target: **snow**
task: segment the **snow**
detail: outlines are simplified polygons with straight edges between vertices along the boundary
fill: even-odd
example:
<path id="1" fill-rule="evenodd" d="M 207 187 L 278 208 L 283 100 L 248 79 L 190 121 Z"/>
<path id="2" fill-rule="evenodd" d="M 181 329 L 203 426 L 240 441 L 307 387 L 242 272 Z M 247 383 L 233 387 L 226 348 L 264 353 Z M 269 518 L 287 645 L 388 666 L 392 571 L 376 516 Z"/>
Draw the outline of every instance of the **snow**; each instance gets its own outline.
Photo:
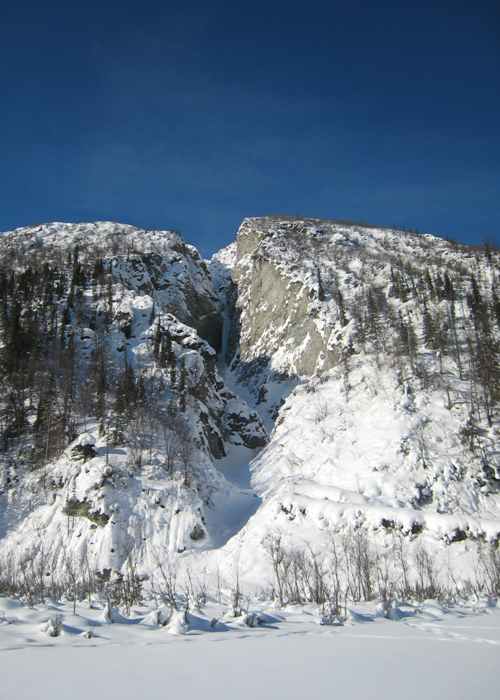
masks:
<path id="1" fill-rule="evenodd" d="M 97 441 L 95 437 L 89 433 L 82 433 L 77 439 L 77 443 L 78 445 L 83 447 L 88 446 L 93 446 L 95 445 Z"/>
<path id="2" fill-rule="evenodd" d="M 266 217 L 244 220 L 235 242 L 212 258 L 209 275 L 205 263 L 176 233 L 144 230 L 103 221 L 90 224 L 46 224 L 2 234 L 2 242 L 32 251 L 41 243 L 46 251 L 72 251 L 77 243 L 83 258 L 94 246 L 121 282 L 115 285 L 110 346 L 115 365 L 122 368 L 124 348 L 132 366 L 150 376 L 161 373 L 152 361 L 150 346 L 159 322 L 172 336 L 175 356 L 185 362 L 188 389 L 195 395 L 199 386 L 210 388 L 189 398 L 187 421 L 191 435 L 199 438 L 193 468 L 199 493 L 184 490 L 181 482 L 164 474 L 162 449 L 144 451 L 141 472 L 134 467 L 134 444 L 111 449 L 105 437 L 98 437 L 98 425 L 86 425 L 76 444 L 96 446 L 97 456 L 81 465 L 68 448 L 62 458 L 47 467 L 52 480 L 62 486 L 52 501 L 38 491 L 35 498 L 13 510 L 10 503 L 2 504 L 2 546 L 37 551 L 41 544 L 50 552 L 66 550 L 79 557 L 88 545 L 99 568 L 120 565 L 127 537 L 136 544 L 144 574 L 150 565 L 147 550 L 150 537 L 155 548 L 168 542 L 170 552 L 201 555 L 194 569 L 229 559 L 240 549 L 241 575 L 251 584 L 269 580 L 269 565 L 260 547 L 270 530 L 280 530 L 291 547 L 307 541 L 321 548 L 322 534 L 330 528 L 343 530 L 364 524 L 379 547 L 385 547 L 384 521 L 409 534 L 417 524 L 436 553 L 444 551 L 457 530 L 492 541 L 500 530 L 500 498 L 476 487 L 482 463 L 458 439 L 467 415 L 467 381 L 459 381 L 448 358 L 443 360 L 455 401 L 449 410 L 442 391 L 401 380 L 397 368 L 360 349 L 349 359 L 349 377 L 338 363 L 326 372 L 328 355 L 347 345 L 354 321 L 342 326 L 333 292 L 341 288 L 347 312 L 358 303 L 359 290 L 370 283 L 388 287 L 391 261 L 410 258 L 414 265 L 428 266 L 430 245 L 435 269 L 441 261 L 462 273 L 463 266 L 479 264 L 468 248 L 457 253 L 447 242 L 390 231 L 321 221 Z M 241 380 L 238 356 L 228 368 L 224 358 L 231 344 L 228 300 L 232 275 L 239 266 L 243 272 L 238 291 L 244 324 L 262 323 L 262 336 L 252 336 L 254 355 L 270 353 L 268 367 L 252 366 L 248 380 Z M 218 360 L 218 370 L 207 383 L 214 351 L 191 327 L 168 312 L 170 302 L 182 303 L 191 288 L 223 310 L 223 351 Z M 283 283 L 285 305 L 269 315 L 280 299 L 250 298 L 245 275 L 255 275 L 255 255 L 272 267 L 266 290 Z M 73 496 L 96 513 L 111 516 L 106 527 L 63 513 L 66 500 Z M 214 460 L 207 452 L 199 416 L 207 428 L 223 436 L 226 458 Z M 257 411 L 271 439 L 260 453 L 242 446 L 250 434 L 264 434 Z M 495 430 L 483 429 L 482 441 L 495 469 Z M 207 536 L 193 544 L 188 535 L 204 516 Z M 441 360 L 423 347 L 420 358 L 434 372 Z M 89 356 L 94 344 L 94 332 L 87 329 L 79 341 Z M 301 323 L 310 317 L 311 323 L 296 343 L 295 310 Z M 316 289 L 320 272 L 327 292 L 323 302 L 310 293 Z M 387 298 L 396 314 L 411 307 L 397 299 Z M 311 375 L 304 374 L 302 358 L 312 353 Z M 28 475 L 26 493 L 36 490 L 36 478 Z M 462 545 L 451 547 L 452 557 L 462 559 Z M 131 323 L 130 338 L 119 330 L 120 323 Z M 49 546 L 40 541 L 42 532 L 51 533 Z M 117 240 L 126 254 L 116 254 Z M 492 272 L 485 268 L 482 277 L 489 280 Z M 316 356 L 313 345 L 321 337 Z M 167 388 L 164 403 L 172 397 Z M 91 305 L 93 291 L 86 291 Z"/>
<path id="3" fill-rule="evenodd" d="M 187 624 L 182 610 L 173 615 L 167 627 L 157 625 L 158 614 L 144 607 L 132 610 L 130 618 L 117 615 L 112 625 L 102 620 L 102 610 L 78 604 L 74 614 L 71 605 L 47 604 L 31 609 L 11 599 L 0 598 L 0 655 L 2 700 L 32 697 L 49 700 L 70 694 L 75 700 L 144 697 L 229 698 L 237 694 L 241 700 L 260 698 L 340 697 L 350 699 L 396 700 L 421 698 L 467 700 L 472 697 L 495 697 L 499 682 L 498 665 L 500 658 L 500 608 L 481 601 L 474 606 L 445 607 L 429 600 L 420 606 L 398 605 L 392 620 L 382 617 L 375 604 L 366 604 L 350 611 L 344 624 L 321 625 L 321 614 L 312 606 L 294 606 L 278 611 L 254 600 L 251 607 L 263 624 L 248 627 L 243 619 L 228 616 L 211 625 L 224 609 L 212 602 L 193 609 Z M 48 620 L 62 613 L 62 635 L 53 638 L 43 631 Z"/>
<path id="4" fill-rule="evenodd" d="M 26 472 L 22 485 L 0 494 L 1 553 L 14 552 L 20 562 L 50 562 L 56 572 L 88 562 L 97 570 L 121 568 L 133 562 L 152 594 L 130 611 L 109 609 L 101 599 L 89 604 L 49 601 L 30 607 L 13 599 L 0 599 L 1 700 L 22 697 L 129 697 L 256 697 L 421 698 L 495 697 L 499 676 L 500 608 L 483 597 L 475 578 L 478 544 L 493 542 L 500 532 L 499 486 L 478 487 L 484 457 L 498 474 L 497 427 L 481 423 L 481 448 L 474 453 L 459 439 L 469 411 L 467 379 L 461 381 L 450 357 L 441 358 L 420 340 L 418 360 L 429 372 L 445 376 L 454 401 L 449 405 L 443 387 L 426 386 L 403 361 L 358 345 L 344 366 L 337 357 L 355 336 L 353 314 L 367 285 L 388 290 L 393 261 L 436 271 L 445 263 L 457 277 L 483 265 L 470 249 L 458 252 L 442 240 L 314 220 L 269 219 L 245 219 L 235 243 L 213 257 L 208 275 L 205 263 L 176 233 L 141 230 L 108 222 L 76 225 L 53 223 L 0 235 L 0 241 L 27 251 L 71 251 L 76 244 L 102 252 L 117 281 L 111 302 L 102 295 L 95 305 L 111 305 L 113 314 L 109 345 L 115 367 L 123 367 L 123 350 L 135 371 L 163 379 L 162 412 L 172 397 L 167 371 L 153 361 L 151 342 L 159 325 L 170 334 L 176 360 L 183 359 L 190 391 L 183 419 L 190 438 L 194 440 L 190 487 L 184 485 L 177 455 L 176 474 L 167 473 L 161 443 L 141 449 L 140 467 L 134 457 L 142 436 L 114 448 L 89 416 L 74 443 L 37 474 Z M 425 545 L 444 579 L 452 570 L 459 580 L 454 592 L 468 597 L 448 607 L 434 601 L 391 603 L 387 620 L 380 601 L 346 606 L 346 620 L 320 625 L 324 613 L 313 605 L 277 607 L 264 599 L 276 584 L 265 546 L 266 538 L 277 533 L 289 551 L 310 551 L 327 560 L 327 533 L 351 534 L 364 530 L 379 557 L 403 540 L 413 576 L 418 548 Z M 224 604 L 190 602 L 190 616 L 153 604 L 152 583 L 159 567 L 159 553 L 175 565 L 180 580 L 208 581 L 211 596 L 219 576 Z M 207 299 L 222 314 L 222 349 L 216 365 L 216 351 L 198 334 L 186 298 Z M 237 269 L 242 330 L 238 349 L 232 336 L 229 296 Z M 419 305 L 385 296 L 392 314 L 412 314 L 417 331 L 422 320 Z M 249 617 L 232 618 L 228 610 L 237 574 Z M 208 449 L 204 428 L 221 438 L 226 456 L 216 460 Z M 86 328 L 76 340 L 87 360 L 96 342 L 94 331 Z M 270 441 L 263 449 L 250 449 L 247 437 L 264 437 L 264 424 Z M 344 325 L 334 291 L 342 290 L 348 318 Z M 127 257 L 112 253 L 118 237 L 127 241 Z M 96 455 L 84 461 L 74 447 L 95 447 Z M 257 259 L 268 271 L 265 289 L 255 271 Z M 483 289 L 494 282 L 494 272 L 481 267 Z M 327 289 L 323 302 L 318 297 L 319 274 Z M 201 540 L 189 537 L 196 527 L 204 530 Z M 467 541 L 454 541 L 455 533 L 466 533 Z M 238 355 L 246 339 L 248 357 Z M 458 323 L 467 320 L 457 304 Z M 119 324 L 132 328 L 126 337 Z M 270 296 L 282 284 L 282 295 Z M 86 290 L 89 307 L 94 292 Z"/>

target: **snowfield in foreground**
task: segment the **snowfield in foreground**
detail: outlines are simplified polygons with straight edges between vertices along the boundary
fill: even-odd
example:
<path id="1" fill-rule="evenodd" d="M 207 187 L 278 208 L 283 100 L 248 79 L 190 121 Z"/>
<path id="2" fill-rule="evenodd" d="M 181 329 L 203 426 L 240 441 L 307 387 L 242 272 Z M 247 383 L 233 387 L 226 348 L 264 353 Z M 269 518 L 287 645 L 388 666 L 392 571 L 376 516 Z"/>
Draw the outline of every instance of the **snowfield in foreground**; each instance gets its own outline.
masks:
<path id="1" fill-rule="evenodd" d="M 60 698 L 70 694 L 74 700 L 143 697 L 152 699 L 170 697 L 193 698 L 275 698 L 334 697 L 381 700 L 422 698 L 460 699 L 497 697 L 500 674 L 500 606 L 486 599 L 474 605 L 446 607 L 432 600 L 417 606 L 406 604 L 395 605 L 390 619 L 384 618 L 377 603 L 359 605 L 349 611 L 344 624 L 322 625 L 317 606 L 287 606 L 283 611 L 257 601 L 252 608 L 254 628 L 248 625 L 248 617 L 221 616 L 225 608 L 212 603 L 192 610 L 186 625 L 183 610 L 165 626 L 158 625 L 158 611 L 139 605 L 128 618 L 116 614 L 111 625 L 102 608 L 78 604 L 74 614 L 71 604 L 45 604 L 33 609 L 9 598 L 0 598 L 0 659 L 2 700 L 36 697 L 40 700 Z M 50 636 L 54 626 L 60 626 L 60 636 Z"/>

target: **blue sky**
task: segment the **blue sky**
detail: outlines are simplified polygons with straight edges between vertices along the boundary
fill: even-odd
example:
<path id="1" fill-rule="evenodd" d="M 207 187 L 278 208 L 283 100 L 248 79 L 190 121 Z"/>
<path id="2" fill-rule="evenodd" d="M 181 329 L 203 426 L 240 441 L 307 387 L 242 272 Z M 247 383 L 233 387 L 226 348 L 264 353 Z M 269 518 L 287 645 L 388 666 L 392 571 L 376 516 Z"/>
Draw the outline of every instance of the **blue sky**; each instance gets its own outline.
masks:
<path id="1" fill-rule="evenodd" d="M 241 1 L 235 0 L 70 0 L 5 0 L 0 29 L 0 231 L 44 221 L 114 220 L 146 227 L 176 228 L 207 257 L 232 240 L 243 217 L 270 214 L 295 214 L 411 228 L 480 244 L 484 236 L 500 236 L 498 225 L 500 210 L 500 3 L 487 0 L 376 0 Z"/>

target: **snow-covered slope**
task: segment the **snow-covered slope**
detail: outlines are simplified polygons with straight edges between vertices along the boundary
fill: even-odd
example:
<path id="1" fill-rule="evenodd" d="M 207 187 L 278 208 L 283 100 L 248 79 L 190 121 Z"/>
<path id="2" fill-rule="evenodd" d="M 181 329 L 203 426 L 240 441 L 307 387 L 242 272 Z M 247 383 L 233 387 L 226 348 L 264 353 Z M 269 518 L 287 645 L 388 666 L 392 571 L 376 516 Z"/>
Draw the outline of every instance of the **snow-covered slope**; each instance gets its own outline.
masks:
<path id="1" fill-rule="evenodd" d="M 490 247 L 480 250 L 420 234 L 312 219 L 268 217 L 244 220 L 234 242 L 207 263 L 174 232 L 147 231 L 105 222 L 90 224 L 48 224 L 1 235 L 4 381 L 0 555 L 14 578 L 29 563 L 35 577 L 41 562 L 54 578 L 72 566 L 83 571 L 126 570 L 153 577 L 173 561 L 226 580 L 261 586 L 275 585 L 285 566 L 299 566 L 292 552 L 309 551 L 312 566 L 319 556 L 332 563 L 332 535 L 344 536 L 342 570 L 348 581 L 353 542 L 361 531 L 369 537 L 373 562 L 390 550 L 394 571 L 396 553 L 404 550 L 411 570 L 418 573 L 420 562 L 452 552 L 464 581 L 471 585 L 473 550 L 497 542 L 500 531 L 500 464 L 497 446 L 500 391 L 498 253 Z M 407 577 L 403 555 L 395 580 Z M 434 563 L 420 579 L 430 580 Z"/>
<path id="2" fill-rule="evenodd" d="M 424 542 L 436 553 L 450 542 L 455 555 L 478 541 L 495 541 L 500 531 L 500 466 L 498 446 L 498 296 L 499 254 L 488 248 L 480 250 L 424 235 L 318 220 L 269 217 L 244 220 L 234 243 L 215 257 L 212 264 L 228 302 L 231 324 L 226 352 L 232 380 L 247 388 L 264 420 L 274 425 L 269 443 L 252 465 L 252 483 L 263 503 L 238 536 L 238 546 L 249 547 L 249 572 L 270 533 L 279 532 L 289 547 L 303 546 L 306 541 L 321 549 L 327 531 L 354 531 L 362 525 L 382 548 L 400 532 L 411 549 Z"/>
<path id="3" fill-rule="evenodd" d="M 4 265 L 3 281 L 4 379 L 3 428 L 4 450 L 0 473 L 1 549 L 14 571 L 36 563 L 61 575 L 70 560 L 79 570 L 118 570 L 127 562 L 148 572 L 165 553 L 218 546 L 234 531 L 233 512 L 253 510 L 255 502 L 248 493 L 230 484 L 212 463 L 234 449 L 246 454 L 247 462 L 266 441 L 266 433 L 257 414 L 225 385 L 216 368 L 216 349 L 219 345 L 222 325 L 221 307 L 207 267 L 195 249 L 185 244 L 177 233 L 142 230 L 105 222 L 77 225 L 53 224 L 2 234 L 1 249 Z M 23 332 L 29 330 L 37 342 L 31 345 Z"/>

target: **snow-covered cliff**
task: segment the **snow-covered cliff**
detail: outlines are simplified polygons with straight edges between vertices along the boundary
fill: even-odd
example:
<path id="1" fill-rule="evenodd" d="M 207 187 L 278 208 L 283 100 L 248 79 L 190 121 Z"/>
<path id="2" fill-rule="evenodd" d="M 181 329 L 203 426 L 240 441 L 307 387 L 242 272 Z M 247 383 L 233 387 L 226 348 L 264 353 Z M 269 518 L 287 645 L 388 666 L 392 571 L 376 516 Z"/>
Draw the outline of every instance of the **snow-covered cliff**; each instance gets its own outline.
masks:
<path id="1" fill-rule="evenodd" d="M 382 548 L 403 540 L 411 551 L 423 543 L 435 553 L 450 545 L 455 557 L 464 554 L 471 543 L 496 541 L 500 532 L 500 465 L 497 447 L 498 430 L 500 307 L 498 253 L 490 246 L 480 250 L 425 235 L 314 219 L 266 217 L 244 220 L 234 242 L 207 263 L 174 232 L 146 231 L 116 224 L 49 224 L 2 234 L 3 374 L 0 553 L 11 569 L 43 559 L 52 573 L 71 560 L 99 571 L 133 565 L 144 576 L 157 569 L 166 552 L 200 570 L 222 560 L 232 569 L 237 554 L 242 577 L 260 586 L 270 577 L 270 534 L 279 532 L 290 548 L 307 545 L 320 552 L 328 533 L 364 531 Z"/>

